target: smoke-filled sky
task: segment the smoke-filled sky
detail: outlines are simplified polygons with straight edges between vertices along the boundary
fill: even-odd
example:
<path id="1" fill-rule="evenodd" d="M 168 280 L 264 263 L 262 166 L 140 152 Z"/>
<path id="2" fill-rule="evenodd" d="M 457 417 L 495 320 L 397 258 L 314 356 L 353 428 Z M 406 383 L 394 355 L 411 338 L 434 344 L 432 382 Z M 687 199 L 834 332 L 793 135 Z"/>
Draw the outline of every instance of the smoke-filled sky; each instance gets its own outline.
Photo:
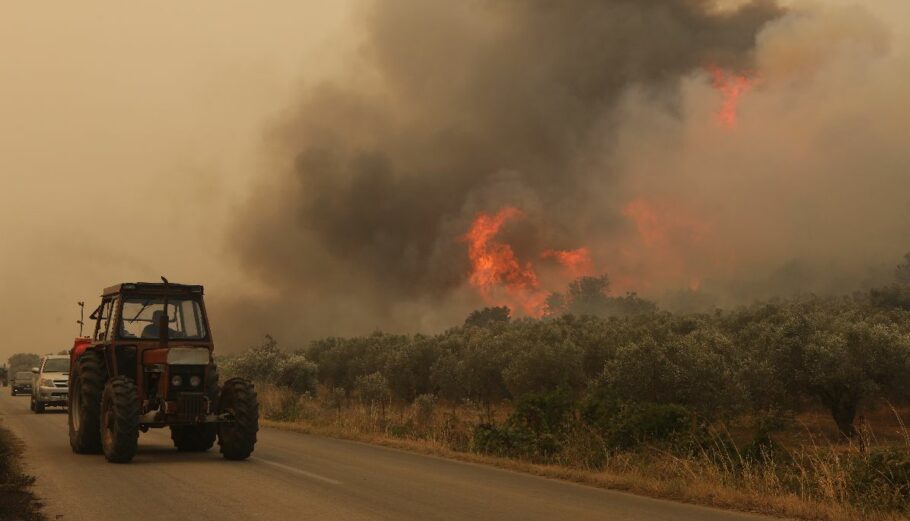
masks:
<path id="1" fill-rule="evenodd" d="M 910 244 L 910 158 L 905 137 L 910 126 L 909 8 L 904 1 L 730 2 L 651 0 L 452 2 L 353 0 L 321 3 L 161 2 L 143 8 L 98 0 L 51 7 L 34 2 L 5 5 L 0 13 L 0 283 L 2 291 L 0 359 L 18 351 L 47 352 L 67 348 L 76 332 L 77 300 L 95 303 L 102 287 L 121 281 L 169 279 L 206 285 L 216 339 L 221 349 L 237 349 L 270 332 L 290 346 L 321 335 L 365 333 L 374 330 L 431 331 L 454 324 L 485 301 L 469 281 L 472 268 L 464 236 L 478 216 L 514 206 L 523 216 L 507 222 L 493 240 L 510 248 L 523 269 L 533 264 L 542 291 L 562 289 L 558 265 L 541 251 L 589 248 L 591 270 L 609 273 L 616 291 L 637 290 L 666 306 L 726 305 L 793 291 L 847 291 L 883 282 Z M 731 122 L 722 112 L 738 77 L 744 78 Z M 504 289 L 486 297 L 514 305 L 515 295 Z"/>

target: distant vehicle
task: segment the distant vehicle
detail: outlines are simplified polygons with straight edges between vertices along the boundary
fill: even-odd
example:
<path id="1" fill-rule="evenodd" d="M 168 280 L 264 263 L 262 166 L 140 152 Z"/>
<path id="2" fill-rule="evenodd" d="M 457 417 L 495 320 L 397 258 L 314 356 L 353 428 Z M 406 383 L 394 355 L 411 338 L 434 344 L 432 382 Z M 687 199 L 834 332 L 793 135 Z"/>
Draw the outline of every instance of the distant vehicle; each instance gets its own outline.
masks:
<path id="1" fill-rule="evenodd" d="M 217 437 L 222 455 L 229 460 L 245 460 L 254 450 L 259 422 L 257 398 L 252 383 L 234 377 L 219 386 L 217 369 L 212 356 L 213 342 L 204 305 L 202 286 L 172 284 L 162 277 L 163 283 L 122 283 L 103 290 L 101 303 L 89 318 L 95 323 L 92 337 L 77 338 L 71 353 L 69 384 L 69 422 L 70 444 L 74 452 L 84 454 L 103 453 L 108 461 L 118 463 L 130 461 L 136 452 L 139 432 L 154 428 L 169 427 L 174 445 L 178 451 L 207 451 L 213 446 Z"/>
<path id="2" fill-rule="evenodd" d="M 23 372 L 16 372 L 11 382 L 11 395 L 15 396 L 19 394 L 31 393 L 33 375 L 31 372 L 25 371 Z"/>
<path id="3" fill-rule="evenodd" d="M 43 413 L 46 406 L 67 406 L 68 397 L 69 355 L 49 355 L 42 358 L 34 376 L 31 393 L 31 410 L 37 413 Z"/>

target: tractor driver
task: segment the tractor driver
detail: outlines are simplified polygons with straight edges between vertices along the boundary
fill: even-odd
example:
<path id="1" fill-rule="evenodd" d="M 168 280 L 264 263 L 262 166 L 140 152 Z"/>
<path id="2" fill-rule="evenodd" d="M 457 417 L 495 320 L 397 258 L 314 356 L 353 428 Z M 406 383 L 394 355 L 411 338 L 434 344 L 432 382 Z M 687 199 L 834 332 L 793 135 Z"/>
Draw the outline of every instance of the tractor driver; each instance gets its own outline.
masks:
<path id="1" fill-rule="evenodd" d="M 155 310 L 152 315 L 152 322 L 143 329 L 141 338 L 158 338 L 160 334 L 158 325 L 164 316 L 164 310 Z M 180 333 L 168 327 L 169 338 L 174 338 L 180 336 Z"/>

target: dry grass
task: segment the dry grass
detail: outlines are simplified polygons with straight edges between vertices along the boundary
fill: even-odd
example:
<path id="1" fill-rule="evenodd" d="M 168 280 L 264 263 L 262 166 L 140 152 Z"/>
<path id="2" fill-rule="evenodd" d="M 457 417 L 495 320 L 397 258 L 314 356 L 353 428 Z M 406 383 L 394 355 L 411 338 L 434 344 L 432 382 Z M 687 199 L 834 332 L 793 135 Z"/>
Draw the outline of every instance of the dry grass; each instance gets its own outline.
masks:
<path id="1" fill-rule="evenodd" d="M 823 428 L 822 416 L 813 414 L 801 417 L 794 428 L 784 434 L 787 444 L 784 457 L 748 457 L 726 443 L 737 436 L 728 432 L 716 433 L 711 446 L 684 457 L 658 448 L 610 454 L 602 466 L 590 469 L 583 455 L 574 455 L 575 439 L 569 443 L 569 449 L 546 463 L 486 455 L 472 452 L 472 429 L 482 412 L 468 407 L 439 407 L 430 419 L 421 422 L 413 407 L 397 406 L 383 410 L 353 401 L 333 405 L 330 401 L 295 396 L 286 391 L 260 385 L 259 393 L 264 425 L 301 432 L 357 441 L 523 472 L 639 494 L 743 511 L 809 520 L 844 521 L 866 520 L 891 521 L 909 518 L 899 513 L 862 508 L 851 502 L 848 477 L 850 457 L 859 455 L 859 445 L 835 443 L 836 435 L 826 424 Z M 868 446 L 901 446 L 910 452 L 910 438 L 899 414 L 877 411 L 862 423 Z M 503 420 L 509 412 L 505 406 L 494 411 L 494 416 Z M 873 427 L 883 433 L 879 439 L 872 436 Z"/>
<path id="2" fill-rule="evenodd" d="M 22 443 L 4 427 L 0 426 L 0 521 L 42 521 L 46 518 L 40 513 L 40 505 L 31 491 L 31 487 L 34 482 L 34 478 L 23 473 L 21 466 Z"/>

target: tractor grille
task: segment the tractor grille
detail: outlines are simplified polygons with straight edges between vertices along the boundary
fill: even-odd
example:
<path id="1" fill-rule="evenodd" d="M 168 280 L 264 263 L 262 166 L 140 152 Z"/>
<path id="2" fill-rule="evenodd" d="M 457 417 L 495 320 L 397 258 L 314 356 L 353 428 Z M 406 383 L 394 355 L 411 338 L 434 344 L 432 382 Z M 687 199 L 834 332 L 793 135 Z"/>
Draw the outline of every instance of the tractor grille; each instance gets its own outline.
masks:
<path id="1" fill-rule="evenodd" d="M 184 393 L 177 398 L 177 415 L 179 420 L 184 421 L 194 421 L 206 414 L 206 400 L 204 394 L 200 393 Z"/>

